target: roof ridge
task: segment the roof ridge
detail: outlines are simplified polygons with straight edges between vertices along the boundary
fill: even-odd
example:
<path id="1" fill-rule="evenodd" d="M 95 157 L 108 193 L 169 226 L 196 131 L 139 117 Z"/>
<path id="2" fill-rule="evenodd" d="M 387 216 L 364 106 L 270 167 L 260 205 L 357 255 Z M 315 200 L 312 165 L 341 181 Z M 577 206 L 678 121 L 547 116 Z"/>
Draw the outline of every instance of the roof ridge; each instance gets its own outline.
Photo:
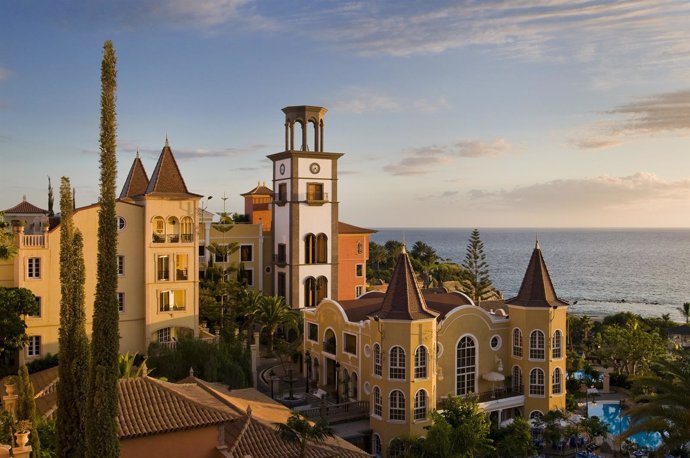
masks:
<path id="1" fill-rule="evenodd" d="M 129 172 L 119 198 L 123 199 L 127 197 L 131 197 L 144 194 L 148 188 L 149 182 L 149 178 L 137 151 L 137 155 L 133 161 Z"/>
<path id="2" fill-rule="evenodd" d="M 146 189 L 145 194 L 158 193 L 171 193 L 190 194 L 187 187 L 171 148 L 166 144 L 162 150 L 151 178 Z"/>
<path id="3" fill-rule="evenodd" d="M 517 296 L 506 301 L 506 303 L 516 305 L 540 307 L 556 307 L 560 305 L 568 305 L 566 301 L 561 300 L 556 293 L 538 241 L 537 241 L 532 253 L 519 290 Z"/>
<path id="4" fill-rule="evenodd" d="M 404 249 L 398 256 L 396 264 L 393 271 L 389 285 L 382 302 L 380 310 L 374 314 L 381 318 L 408 320 L 435 318 L 439 315 L 427 307 L 426 302 L 416 282 L 416 276 L 407 252 Z"/>
<path id="5" fill-rule="evenodd" d="M 236 439 L 232 445 L 227 452 L 231 455 L 239 445 L 242 438 L 247 431 L 253 420 L 251 416 L 245 413 L 244 417 L 240 417 L 234 421 L 242 421 L 244 418 L 244 424 L 237 435 Z M 228 424 L 229 427 L 232 423 Z"/>

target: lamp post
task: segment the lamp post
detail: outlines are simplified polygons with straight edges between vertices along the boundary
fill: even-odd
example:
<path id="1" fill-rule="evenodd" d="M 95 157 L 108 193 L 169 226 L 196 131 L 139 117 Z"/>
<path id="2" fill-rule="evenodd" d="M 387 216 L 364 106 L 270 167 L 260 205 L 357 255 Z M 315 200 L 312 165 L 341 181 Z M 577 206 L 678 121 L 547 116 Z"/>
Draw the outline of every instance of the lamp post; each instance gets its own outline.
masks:
<path id="1" fill-rule="evenodd" d="M 340 363 L 336 361 L 335 366 L 335 388 L 336 400 L 336 404 L 339 404 L 340 397 L 339 392 L 339 373 Z"/>
<path id="2" fill-rule="evenodd" d="M 306 369 L 305 374 L 306 372 L 305 383 L 305 393 L 309 393 L 309 388 L 311 372 L 311 356 L 309 351 L 307 351 L 305 355 L 307 357 L 305 358 L 306 364 Z"/>
<path id="3" fill-rule="evenodd" d="M 271 384 L 271 398 L 274 399 L 275 399 L 274 392 L 274 382 L 280 378 L 274 374 L 276 373 L 272 370 L 268 373 Z"/>

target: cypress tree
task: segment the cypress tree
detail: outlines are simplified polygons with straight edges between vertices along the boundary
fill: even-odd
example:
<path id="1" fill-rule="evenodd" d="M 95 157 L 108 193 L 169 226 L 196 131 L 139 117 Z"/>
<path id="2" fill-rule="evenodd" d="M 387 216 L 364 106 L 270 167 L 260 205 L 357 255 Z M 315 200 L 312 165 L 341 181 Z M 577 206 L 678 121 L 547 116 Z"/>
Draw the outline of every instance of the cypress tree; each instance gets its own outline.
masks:
<path id="1" fill-rule="evenodd" d="M 112 43 L 109 39 L 104 44 L 104 51 L 101 72 L 100 165 L 100 186 L 97 267 L 97 281 L 94 308 L 86 423 L 87 456 L 95 458 L 114 458 L 119 456 L 119 444 L 116 426 L 116 418 L 118 410 L 118 394 L 117 390 L 118 376 L 119 324 L 117 296 L 117 242 L 115 200 L 116 160 L 116 58 Z"/>
<path id="2" fill-rule="evenodd" d="M 60 232 L 60 270 L 61 292 L 59 343 L 59 366 L 58 403 L 56 431 L 57 439 L 57 454 L 61 457 L 85 457 L 85 418 L 89 352 L 85 328 L 83 243 L 81 233 L 74 230 L 72 217 L 73 203 L 69 178 L 63 177 L 61 181 L 60 192 L 61 223 Z"/>
<path id="3" fill-rule="evenodd" d="M 17 404 L 17 420 L 30 420 L 31 426 L 29 440 L 33 450 L 31 455 L 35 458 L 40 458 L 41 454 L 40 439 L 38 433 L 37 423 L 39 419 L 36 413 L 35 396 L 34 389 L 29 376 L 27 365 L 23 365 L 19 368 L 18 377 L 18 390 L 19 398 Z"/>
<path id="4" fill-rule="evenodd" d="M 484 252 L 484 248 L 478 229 L 474 229 L 471 235 L 466 251 L 465 258 L 462 265 L 466 272 L 467 277 L 465 281 L 465 293 L 468 294 L 477 305 L 492 295 L 494 291 L 489 275 L 488 265 Z"/>

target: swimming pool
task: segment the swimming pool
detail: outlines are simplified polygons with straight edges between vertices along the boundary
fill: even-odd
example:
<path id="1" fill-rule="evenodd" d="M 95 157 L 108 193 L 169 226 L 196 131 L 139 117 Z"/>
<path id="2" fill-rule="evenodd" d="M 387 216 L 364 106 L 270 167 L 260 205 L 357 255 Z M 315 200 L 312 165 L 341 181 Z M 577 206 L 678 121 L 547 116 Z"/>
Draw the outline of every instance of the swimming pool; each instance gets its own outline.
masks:
<path id="1" fill-rule="evenodd" d="M 620 417 L 620 412 L 621 406 L 617 403 L 598 403 L 594 405 L 589 404 L 588 413 L 590 417 L 596 416 L 607 425 L 610 433 L 615 436 L 627 430 L 630 424 L 630 417 L 626 416 Z M 648 433 L 643 432 L 632 435 L 629 439 L 641 447 L 650 450 L 656 450 L 661 444 L 661 436 L 658 432 Z"/>

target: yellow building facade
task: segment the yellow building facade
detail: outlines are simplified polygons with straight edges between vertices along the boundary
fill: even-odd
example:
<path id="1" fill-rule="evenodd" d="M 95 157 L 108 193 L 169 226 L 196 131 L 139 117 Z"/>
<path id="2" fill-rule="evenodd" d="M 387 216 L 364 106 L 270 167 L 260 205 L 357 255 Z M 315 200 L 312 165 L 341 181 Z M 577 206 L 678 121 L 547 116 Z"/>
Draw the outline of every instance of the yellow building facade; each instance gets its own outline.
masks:
<path id="1" fill-rule="evenodd" d="M 331 400 L 338 402 L 352 400 L 369 401 L 372 435 L 372 453 L 384 457 L 392 440 L 402 434 L 425 436 L 425 427 L 430 425 L 429 411 L 437 408 L 448 395 L 478 395 L 480 406 L 499 422 L 517 415 L 535 417 L 553 409 L 565 409 L 565 332 L 567 303 L 557 298 L 538 244 L 534 250 L 518 296 L 509 300 L 476 305 L 464 294 L 440 289 L 420 290 L 407 253 L 400 254 L 387 292 L 369 292 L 355 300 L 338 302 L 326 299 L 316 307 L 304 309 L 304 350 L 305 372 L 313 385 L 325 391 Z"/>
<path id="2" fill-rule="evenodd" d="M 151 342 L 173 342 L 183 335 L 198 335 L 198 256 L 197 209 L 200 196 L 188 191 L 167 140 L 150 180 L 139 157 L 135 159 L 116 205 L 118 232 L 118 292 L 120 352 L 145 353 Z M 58 352 L 58 334 L 60 315 L 60 231 L 59 218 L 45 218 L 45 223 L 36 229 L 32 226 L 29 232 L 21 220 L 13 229 L 18 253 L 12 260 L 0 261 L 0 286 L 28 288 L 37 296 L 41 306 L 39 315 L 26 317 L 29 344 L 20 355 L 20 361 L 27 361 Z M 74 209 L 74 225 L 83 233 L 85 272 L 85 300 L 87 333 L 91 332 L 94 297 L 96 287 L 98 204 Z M 13 222 L 13 215 L 7 214 L 5 218 Z"/>

